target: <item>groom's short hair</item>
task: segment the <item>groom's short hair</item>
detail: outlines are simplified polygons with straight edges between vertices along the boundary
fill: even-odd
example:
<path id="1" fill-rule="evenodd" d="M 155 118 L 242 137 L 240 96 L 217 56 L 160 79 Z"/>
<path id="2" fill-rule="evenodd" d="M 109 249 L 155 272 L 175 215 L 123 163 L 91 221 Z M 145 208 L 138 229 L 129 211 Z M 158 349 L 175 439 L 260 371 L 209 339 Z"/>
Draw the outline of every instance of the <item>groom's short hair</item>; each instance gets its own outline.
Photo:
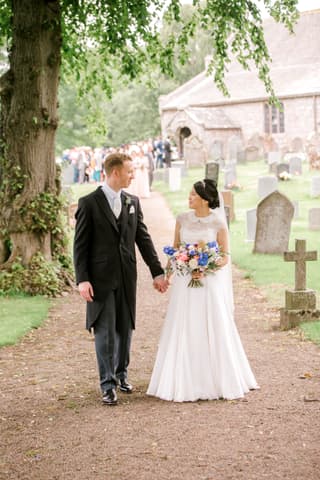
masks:
<path id="1" fill-rule="evenodd" d="M 132 161 L 132 159 L 129 155 L 122 153 L 117 152 L 111 154 L 107 156 L 104 162 L 104 169 L 106 174 L 108 175 L 112 172 L 114 168 L 121 168 L 124 164 L 124 162 L 128 161 Z"/>

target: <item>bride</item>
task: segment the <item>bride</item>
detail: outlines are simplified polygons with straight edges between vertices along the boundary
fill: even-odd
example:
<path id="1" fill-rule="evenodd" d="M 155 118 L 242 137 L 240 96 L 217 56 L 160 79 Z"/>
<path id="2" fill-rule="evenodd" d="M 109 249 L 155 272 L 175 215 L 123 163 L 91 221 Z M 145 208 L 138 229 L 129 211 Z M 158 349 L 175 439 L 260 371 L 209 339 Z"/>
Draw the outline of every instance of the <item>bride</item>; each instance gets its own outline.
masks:
<path id="1" fill-rule="evenodd" d="M 147 393 L 165 400 L 171 400 L 177 402 L 216 399 L 234 399 L 242 397 L 250 390 L 259 388 L 252 372 L 241 342 L 233 317 L 233 300 L 230 257 L 226 255 L 219 259 L 219 270 L 200 279 L 203 287 L 193 288 L 189 286 L 190 276 L 180 276 L 174 273 L 170 298 L 156 359 Z M 174 247 L 177 248 L 182 242 L 193 243 L 217 241 L 223 252 L 229 252 L 229 238 L 224 209 L 214 181 L 209 179 L 194 184 L 189 196 L 189 206 L 192 210 L 181 214 L 177 217 L 175 230 Z M 199 274 L 194 273 L 193 277 L 199 280 Z"/>

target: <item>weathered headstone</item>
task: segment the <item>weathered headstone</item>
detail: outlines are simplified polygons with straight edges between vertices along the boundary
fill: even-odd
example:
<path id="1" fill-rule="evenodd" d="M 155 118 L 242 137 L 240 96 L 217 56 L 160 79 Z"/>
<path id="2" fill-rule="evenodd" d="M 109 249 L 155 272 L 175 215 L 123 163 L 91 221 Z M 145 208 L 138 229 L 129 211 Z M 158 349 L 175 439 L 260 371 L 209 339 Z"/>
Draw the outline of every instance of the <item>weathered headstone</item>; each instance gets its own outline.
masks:
<path id="1" fill-rule="evenodd" d="M 306 262 L 317 260 L 317 251 L 306 252 L 306 240 L 296 239 L 295 244 L 295 251 L 289 252 L 284 252 L 284 261 L 295 261 L 295 290 L 285 290 L 285 308 L 280 309 L 280 328 L 286 330 L 295 327 L 302 322 L 318 320 L 320 319 L 320 311 L 316 309 L 316 295 L 315 291 L 306 288 Z"/>
<path id="2" fill-rule="evenodd" d="M 64 165 L 61 170 L 61 181 L 62 185 L 72 185 L 74 182 L 74 165 L 72 164 L 66 164 L 68 165 Z"/>
<path id="3" fill-rule="evenodd" d="M 248 210 L 246 212 L 246 219 L 247 241 L 250 242 L 255 240 L 256 229 L 257 219 L 257 210 L 258 209 L 255 208 Z"/>
<path id="4" fill-rule="evenodd" d="M 190 137 L 187 137 L 184 143 L 184 155 L 185 161 L 187 166 L 197 166 L 204 165 L 206 159 L 207 153 L 202 140 L 195 136 L 191 135 Z"/>
<path id="5" fill-rule="evenodd" d="M 238 150 L 237 159 L 237 160 L 239 164 L 243 164 L 246 163 L 246 154 L 244 149 L 242 148 Z"/>
<path id="6" fill-rule="evenodd" d="M 214 141 L 210 148 L 209 147 L 208 157 L 210 162 L 212 161 L 218 163 L 221 158 L 223 158 L 223 146 L 222 142 L 218 141 Z"/>
<path id="7" fill-rule="evenodd" d="M 181 172 L 181 176 L 183 177 L 187 177 L 188 175 L 188 169 L 184 161 L 182 160 L 174 160 L 176 161 L 172 161 L 171 166 L 173 168 L 180 168 Z"/>
<path id="8" fill-rule="evenodd" d="M 248 146 L 245 150 L 245 160 L 249 162 L 252 161 L 257 161 L 259 158 L 259 151 L 258 147 L 254 146 Z"/>
<path id="9" fill-rule="evenodd" d="M 235 136 L 230 137 L 228 141 L 228 151 L 227 155 L 228 163 L 237 163 L 238 159 L 238 155 L 239 153 L 242 149 L 242 144 L 241 140 L 239 136 L 233 135 Z"/>
<path id="10" fill-rule="evenodd" d="M 301 138 L 300 137 L 296 137 L 292 140 L 291 145 L 291 150 L 294 152 L 301 152 L 303 149 L 303 142 Z"/>
<path id="11" fill-rule="evenodd" d="M 279 179 L 283 178 L 282 177 L 283 172 L 289 173 L 289 164 L 285 163 L 280 163 L 276 165 L 276 170 L 277 178 Z"/>
<path id="12" fill-rule="evenodd" d="M 294 207 L 294 213 L 293 218 L 299 218 L 299 202 L 297 201 L 292 201 L 292 203 Z"/>
<path id="13" fill-rule="evenodd" d="M 229 190 L 222 190 L 220 193 L 222 194 L 225 207 L 228 207 L 229 209 L 229 219 L 230 221 L 234 221 L 235 220 L 234 203 L 234 199 L 233 192 Z"/>
<path id="14" fill-rule="evenodd" d="M 269 165 L 273 164 L 277 164 L 280 163 L 281 159 L 281 153 L 278 151 L 269 151 L 268 154 L 268 163 Z"/>
<path id="15" fill-rule="evenodd" d="M 309 209 L 308 215 L 309 225 L 309 229 L 312 230 L 320 230 L 320 207 L 316 207 Z"/>
<path id="16" fill-rule="evenodd" d="M 181 188 L 181 169 L 178 167 L 172 167 L 167 169 L 169 172 L 169 190 L 172 191 L 179 191 Z"/>
<path id="17" fill-rule="evenodd" d="M 227 164 L 224 169 L 224 187 L 225 189 L 232 188 L 232 187 L 236 182 L 237 181 L 236 164 L 232 163 L 228 164 Z"/>
<path id="18" fill-rule="evenodd" d="M 320 195 L 320 176 L 316 176 L 311 178 L 311 191 L 310 193 L 312 198 L 319 197 Z"/>
<path id="19" fill-rule="evenodd" d="M 295 209 L 289 199 L 278 191 L 275 191 L 260 201 L 257 207 L 257 222 L 255 240 L 253 252 L 255 253 L 278 254 L 282 254 L 288 247 L 292 217 Z"/>
<path id="20" fill-rule="evenodd" d="M 213 180 L 217 183 L 218 183 L 219 175 L 219 170 L 220 166 L 219 163 L 215 162 L 207 162 L 205 169 L 205 177 Z"/>
<path id="21" fill-rule="evenodd" d="M 278 181 L 276 177 L 274 176 L 263 176 L 258 178 L 258 197 L 261 199 L 267 196 L 271 193 L 277 190 L 278 185 Z"/>
<path id="22" fill-rule="evenodd" d="M 291 157 L 289 161 L 289 173 L 292 175 L 302 175 L 302 163 L 301 158 L 297 157 Z"/>

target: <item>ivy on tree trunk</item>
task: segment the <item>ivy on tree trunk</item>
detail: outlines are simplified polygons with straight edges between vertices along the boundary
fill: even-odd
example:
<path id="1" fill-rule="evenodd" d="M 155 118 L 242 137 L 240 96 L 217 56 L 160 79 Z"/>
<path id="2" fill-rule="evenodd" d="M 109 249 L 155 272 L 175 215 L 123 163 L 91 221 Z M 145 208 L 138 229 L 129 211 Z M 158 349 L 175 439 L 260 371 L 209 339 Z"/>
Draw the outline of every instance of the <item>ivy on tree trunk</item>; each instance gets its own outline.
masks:
<path id="1" fill-rule="evenodd" d="M 56 220 L 57 209 L 52 209 L 53 204 L 58 204 L 59 191 L 56 179 L 55 150 L 55 134 L 58 123 L 57 114 L 57 97 L 60 67 L 61 35 L 59 0 L 48 1 L 40 0 L 13 0 L 12 43 L 10 54 L 10 70 L 1 78 L 1 135 L 2 139 L 1 200 L 1 213 L 0 262 L 6 266 L 19 258 L 24 266 L 29 264 L 35 253 L 41 252 L 45 260 L 51 261 L 53 254 L 52 228 L 48 229 L 48 218 L 41 219 L 41 213 Z M 42 208 L 47 199 L 48 212 Z"/>

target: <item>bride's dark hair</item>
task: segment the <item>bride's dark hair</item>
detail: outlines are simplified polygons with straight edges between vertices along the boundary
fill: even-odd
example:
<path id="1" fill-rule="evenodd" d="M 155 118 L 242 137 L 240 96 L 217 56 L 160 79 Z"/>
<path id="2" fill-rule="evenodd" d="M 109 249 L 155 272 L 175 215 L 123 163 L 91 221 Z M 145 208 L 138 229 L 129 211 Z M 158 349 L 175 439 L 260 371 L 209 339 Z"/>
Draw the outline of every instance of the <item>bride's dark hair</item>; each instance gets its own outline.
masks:
<path id="1" fill-rule="evenodd" d="M 197 181 L 199 182 L 194 183 L 193 187 L 197 194 L 202 198 L 207 201 L 210 209 L 214 209 L 220 206 L 218 190 L 217 189 L 217 185 L 215 181 L 207 178 L 202 181 Z"/>

